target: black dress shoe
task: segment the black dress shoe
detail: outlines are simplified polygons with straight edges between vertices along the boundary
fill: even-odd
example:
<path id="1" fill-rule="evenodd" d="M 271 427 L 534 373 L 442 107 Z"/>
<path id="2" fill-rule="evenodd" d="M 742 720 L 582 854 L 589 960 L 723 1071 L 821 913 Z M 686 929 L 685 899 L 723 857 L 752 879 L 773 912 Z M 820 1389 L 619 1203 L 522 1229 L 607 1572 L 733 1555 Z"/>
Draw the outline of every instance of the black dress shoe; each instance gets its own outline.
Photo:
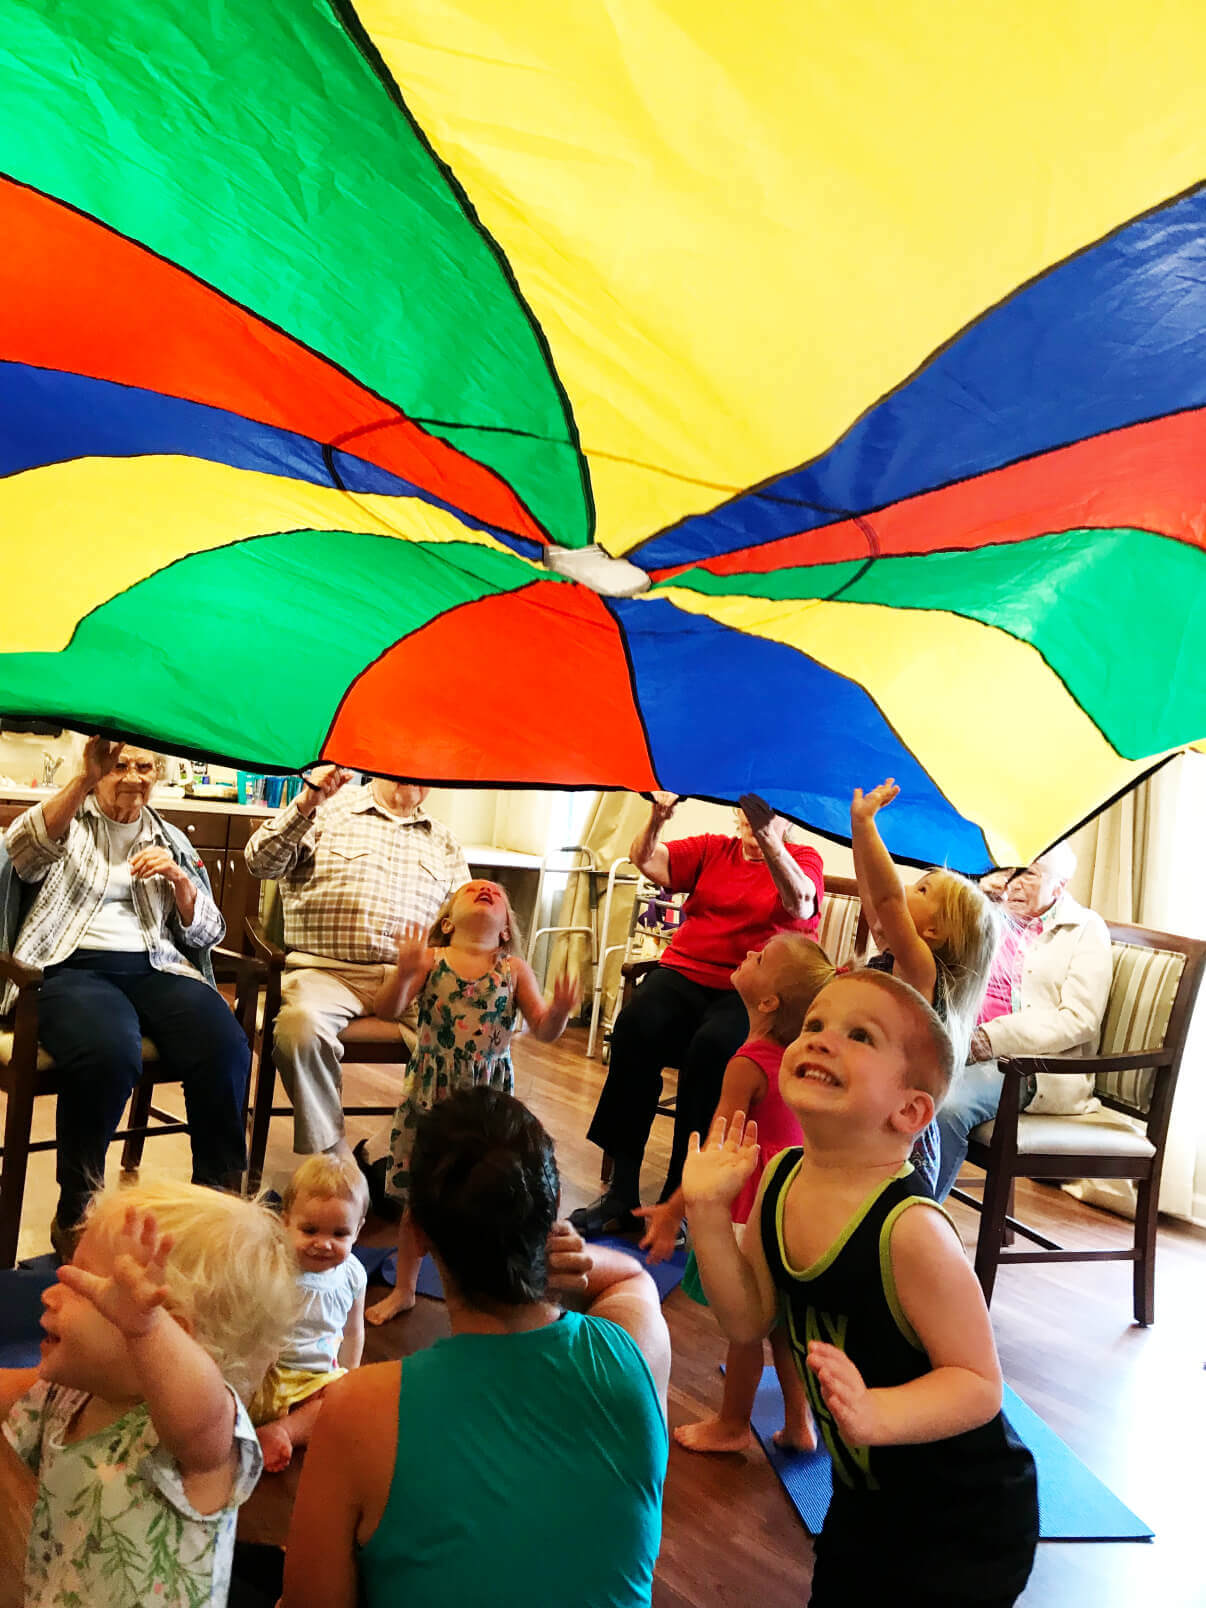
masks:
<path id="1" fill-rule="evenodd" d="M 626 1234 L 643 1229 L 643 1221 L 634 1215 L 629 1202 L 611 1193 L 604 1193 L 593 1202 L 570 1213 L 569 1222 L 584 1238 L 596 1238 L 608 1234 Z"/>

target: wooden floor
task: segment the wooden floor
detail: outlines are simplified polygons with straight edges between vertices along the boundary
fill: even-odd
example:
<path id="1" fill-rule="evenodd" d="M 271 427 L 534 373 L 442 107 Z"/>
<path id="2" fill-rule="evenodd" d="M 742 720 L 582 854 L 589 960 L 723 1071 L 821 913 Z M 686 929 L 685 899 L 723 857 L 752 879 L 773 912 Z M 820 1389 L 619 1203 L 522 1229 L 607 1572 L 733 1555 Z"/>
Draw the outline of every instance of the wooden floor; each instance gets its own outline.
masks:
<path id="1" fill-rule="evenodd" d="M 1006 1379 L 1103 1480 L 1157 1531 L 1154 1543 L 1041 1543 L 1032 1582 L 1020 1602 L 1031 1608 L 1121 1608 L 1138 1603 L 1194 1608 L 1206 1605 L 1203 1445 L 1206 1347 L 1206 1233 L 1169 1223 L 1161 1227 L 1157 1282 L 1157 1324 L 1141 1331 L 1130 1322 L 1130 1267 L 1126 1264 L 1086 1264 L 1040 1269 L 1026 1265 L 1001 1272 L 992 1311 Z M 672 1448 L 665 1492 L 664 1533 L 654 1598 L 657 1608 L 758 1603 L 759 1608 L 801 1608 L 807 1600 L 812 1545 L 757 1445 L 748 1454 L 706 1459 Z M 585 1035 L 574 1029 L 555 1047 L 519 1040 L 516 1056 L 517 1092 L 539 1114 L 557 1140 L 566 1211 L 597 1193 L 598 1152 L 583 1139 L 603 1071 L 583 1056 Z M 723 1345 L 710 1314 L 677 1291 L 665 1303 L 675 1351 L 669 1406 L 672 1425 L 692 1419 L 715 1405 Z M 1020 1214 L 1070 1245 L 1124 1243 L 1129 1226 L 1047 1187 L 1019 1187 Z M 0 1608 L 21 1603 L 22 1514 L 29 1497 L 6 1446 L 0 1456 Z M 407 1354 L 447 1331 L 443 1306 L 421 1299 L 413 1315 L 369 1336 L 366 1361 Z M 46 1230 L 53 1207 L 53 1156 L 33 1159 L 20 1254 L 48 1249 Z M 263 1480 L 240 1531 L 250 1539 L 275 1536 L 285 1523 L 292 1478 Z M 348 1068 L 348 1103 L 388 1098 L 396 1070 Z M 170 1138 L 147 1146 L 144 1171 L 187 1175 L 187 1140 Z M 656 1194 L 668 1151 L 670 1123 L 659 1118 L 647 1157 L 646 1198 Z M 268 1172 L 289 1170 L 289 1124 L 279 1119 L 273 1126 Z M 975 1237 L 975 1213 L 955 1205 L 954 1213 L 969 1246 Z M 39 1101 L 38 1129 L 49 1131 L 53 1104 Z M 351 1124 L 356 1138 L 373 1123 Z"/>

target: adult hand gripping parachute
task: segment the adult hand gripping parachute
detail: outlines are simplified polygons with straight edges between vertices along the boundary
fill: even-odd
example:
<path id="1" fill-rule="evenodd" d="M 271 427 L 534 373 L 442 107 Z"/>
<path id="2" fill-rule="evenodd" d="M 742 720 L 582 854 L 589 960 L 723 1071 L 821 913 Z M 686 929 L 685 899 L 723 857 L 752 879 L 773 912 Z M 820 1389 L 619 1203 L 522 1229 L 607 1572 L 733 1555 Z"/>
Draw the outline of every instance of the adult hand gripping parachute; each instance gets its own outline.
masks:
<path id="1" fill-rule="evenodd" d="M 1206 200 L 1199 95 L 1206 63 L 1206 15 L 1192 3 L 1062 4 L 1006 8 L 750 3 L 740 6 L 416 0 L 147 0 L 122 10 L 71 0 L 0 0 L 0 514 L 8 581 L 0 707 L 277 770 L 328 757 L 355 768 L 451 783 L 656 788 L 732 801 L 751 788 L 814 829 L 845 836 L 850 790 L 893 773 L 904 792 L 882 826 L 897 855 L 975 868 L 1028 858 L 1176 749 L 1206 738 L 1203 569 L 1206 370 Z"/>

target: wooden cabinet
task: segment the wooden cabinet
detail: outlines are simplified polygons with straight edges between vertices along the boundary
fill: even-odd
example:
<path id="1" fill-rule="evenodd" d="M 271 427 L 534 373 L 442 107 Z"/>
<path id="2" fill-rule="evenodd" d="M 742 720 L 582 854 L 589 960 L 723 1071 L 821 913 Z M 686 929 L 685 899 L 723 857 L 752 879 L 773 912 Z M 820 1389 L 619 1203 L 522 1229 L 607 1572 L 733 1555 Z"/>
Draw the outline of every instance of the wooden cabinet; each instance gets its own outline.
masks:
<path id="1" fill-rule="evenodd" d="M 228 947 L 242 949 L 244 917 L 258 914 L 261 884 L 248 872 L 243 851 L 251 833 L 273 812 L 249 811 L 233 805 L 227 808 L 209 802 L 204 808 L 185 800 L 155 805 L 161 816 L 189 837 L 206 869 L 214 895 L 226 921 Z M 34 797 L 31 792 L 22 800 L 0 798 L 0 832 L 29 807 Z"/>
<path id="2" fill-rule="evenodd" d="M 258 914 L 261 884 L 249 874 L 243 851 L 252 832 L 267 815 L 249 816 L 210 808 L 204 811 L 184 805 L 162 808 L 160 812 L 166 820 L 188 835 L 207 871 L 215 899 L 226 921 L 226 943 L 229 948 L 242 949 L 244 918 Z"/>

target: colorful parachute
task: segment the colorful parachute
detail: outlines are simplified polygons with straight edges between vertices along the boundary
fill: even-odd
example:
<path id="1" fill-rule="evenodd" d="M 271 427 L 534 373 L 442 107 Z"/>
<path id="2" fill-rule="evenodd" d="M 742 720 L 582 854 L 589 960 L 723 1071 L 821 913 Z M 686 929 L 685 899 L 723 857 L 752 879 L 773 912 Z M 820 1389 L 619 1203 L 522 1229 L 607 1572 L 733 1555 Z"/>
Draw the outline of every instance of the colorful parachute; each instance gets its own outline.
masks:
<path id="1" fill-rule="evenodd" d="M 790 815 L 840 837 L 852 787 L 894 774 L 905 793 L 884 824 L 897 854 L 966 866 L 1024 860 L 1178 747 L 1206 739 L 1206 213 L 1200 87 L 1206 76 L 1206 13 L 1192 0 L 998 7 L 661 0 L 507 0 L 148 0 L 118 9 L 82 0 L 0 0 L 0 513 L 8 583 L 0 710 L 116 731 L 270 770 L 329 756 L 359 768 L 450 782 L 669 789 L 727 800 L 753 787 Z M 593 542 L 602 580 L 574 567 Z"/>

